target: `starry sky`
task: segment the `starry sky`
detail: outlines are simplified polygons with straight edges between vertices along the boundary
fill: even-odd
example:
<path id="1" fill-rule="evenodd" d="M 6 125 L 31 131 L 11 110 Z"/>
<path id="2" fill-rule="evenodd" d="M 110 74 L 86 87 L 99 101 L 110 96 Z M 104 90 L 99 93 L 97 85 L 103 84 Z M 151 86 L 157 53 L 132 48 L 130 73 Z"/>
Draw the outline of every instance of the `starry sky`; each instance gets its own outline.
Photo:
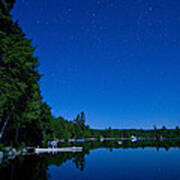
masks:
<path id="1" fill-rule="evenodd" d="M 71 121 L 79 112 L 84 111 L 87 117 L 87 124 L 94 128 L 106 128 L 110 126 L 113 128 L 152 128 L 154 124 L 158 127 L 165 125 L 169 128 L 173 128 L 177 125 L 180 125 L 180 38 L 180 0 L 67 0 L 17 0 L 13 11 L 12 12 L 14 20 L 18 20 L 19 24 L 28 37 L 33 39 L 33 45 L 38 46 L 34 55 L 39 56 L 40 65 L 39 71 L 44 75 L 40 81 L 42 95 L 44 99 L 52 108 L 52 112 L 54 116 L 62 116 Z"/>

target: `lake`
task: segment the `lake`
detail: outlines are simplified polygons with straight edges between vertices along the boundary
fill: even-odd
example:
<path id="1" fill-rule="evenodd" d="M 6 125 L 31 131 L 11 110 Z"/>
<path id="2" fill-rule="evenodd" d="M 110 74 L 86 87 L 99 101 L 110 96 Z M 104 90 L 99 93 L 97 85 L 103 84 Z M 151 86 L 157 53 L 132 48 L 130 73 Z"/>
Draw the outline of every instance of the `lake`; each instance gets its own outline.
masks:
<path id="1" fill-rule="evenodd" d="M 36 155 L 20 156 L 13 160 L 1 164 L 0 169 L 0 174 L 1 180 L 9 179 L 14 180 L 18 179 L 19 180 L 34 180 L 38 179 L 49 180 L 96 180 L 116 179 L 129 180 L 136 180 L 134 179 L 143 180 L 180 180 L 180 151 L 179 144 L 176 143 L 176 146 L 170 147 L 165 144 L 154 147 L 147 146 L 140 147 L 135 144 L 129 144 L 129 147 L 118 146 L 116 143 L 105 143 L 101 144 L 93 143 L 82 144 L 84 151 L 81 153 L 69 153 L 47 154 Z"/>

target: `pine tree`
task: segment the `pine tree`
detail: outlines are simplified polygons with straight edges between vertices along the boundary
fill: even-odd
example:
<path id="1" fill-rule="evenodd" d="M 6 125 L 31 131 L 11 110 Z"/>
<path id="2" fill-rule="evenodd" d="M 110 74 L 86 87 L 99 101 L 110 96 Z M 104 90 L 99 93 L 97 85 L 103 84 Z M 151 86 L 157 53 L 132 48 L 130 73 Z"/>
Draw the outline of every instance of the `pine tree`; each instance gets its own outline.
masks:
<path id="1" fill-rule="evenodd" d="M 34 57 L 34 53 L 35 49 L 31 44 L 32 40 L 25 38 L 25 34 L 18 25 L 17 22 L 13 22 L 12 17 L 10 11 L 14 4 L 14 0 L 5 0 L 7 1 L 0 0 L 0 129 L 1 127 L 0 136 L 1 139 L 3 137 L 4 141 L 8 143 L 10 142 L 17 143 L 23 141 L 29 141 L 29 143 L 39 143 L 42 139 L 44 131 L 43 129 L 45 125 L 42 124 L 45 123 L 47 127 L 47 120 L 45 120 L 45 116 L 41 117 L 44 110 L 49 112 L 48 108 L 43 106 L 42 102 L 42 98 L 40 93 L 39 82 L 41 76 L 38 71 L 38 67 L 39 65 L 37 57 Z M 47 118 L 48 120 L 51 115 L 48 115 Z M 6 136 L 3 136 L 5 132 Z"/>

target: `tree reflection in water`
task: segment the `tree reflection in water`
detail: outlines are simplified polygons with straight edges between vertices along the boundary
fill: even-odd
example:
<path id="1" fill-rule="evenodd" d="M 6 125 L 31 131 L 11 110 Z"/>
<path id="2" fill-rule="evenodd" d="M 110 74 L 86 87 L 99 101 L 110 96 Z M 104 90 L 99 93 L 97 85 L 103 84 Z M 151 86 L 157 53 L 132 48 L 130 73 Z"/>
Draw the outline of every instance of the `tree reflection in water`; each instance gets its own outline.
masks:
<path id="1" fill-rule="evenodd" d="M 91 150 L 101 148 L 107 148 L 111 151 L 115 148 L 121 148 L 125 149 L 130 148 L 139 148 L 141 147 L 143 149 L 147 147 L 155 147 L 158 152 L 160 148 L 164 148 L 167 152 L 171 147 L 180 147 L 180 140 L 175 140 L 177 141 L 136 141 L 138 142 L 125 141 L 120 145 L 116 142 L 118 141 L 93 142 L 89 142 L 81 144 L 73 144 L 79 146 L 83 146 L 83 152 L 79 153 L 66 153 L 50 154 L 30 155 L 24 156 L 20 156 L 15 159 L 11 161 L 9 161 L 0 165 L 0 174 L 1 180 L 37 180 L 35 179 L 42 180 L 47 180 L 49 176 L 47 172 L 48 172 L 48 167 L 51 165 L 60 166 L 64 163 L 69 160 L 71 160 L 80 171 L 83 171 L 85 167 L 85 156 L 89 154 Z M 69 146 L 73 145 L 69 144 Z"/>

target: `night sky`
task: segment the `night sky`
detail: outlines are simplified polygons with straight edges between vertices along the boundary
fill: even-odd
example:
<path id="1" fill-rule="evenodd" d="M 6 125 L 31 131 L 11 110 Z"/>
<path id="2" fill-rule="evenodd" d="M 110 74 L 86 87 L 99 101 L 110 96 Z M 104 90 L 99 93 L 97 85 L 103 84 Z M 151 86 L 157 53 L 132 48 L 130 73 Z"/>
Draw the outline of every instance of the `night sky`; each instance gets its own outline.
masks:
<path id="1" fill-rule="evenodd" d="M 180 0 L 69 0 L 18 0 L 13 11 L 14 19 L 19 21 L 20 25 L 29 38 L 33 38 L 33 45 L 38 46 L 35 55 L 39 57 L 40 65 L 39 69 L 40 73 L 44 74 L 40 82 L 43 98 L 52 108 L 52 113 L 56 116 L 62 116 L 71 121 L 79 112 L 84 111 L 87 116 L 87 123 L 94 128 L 106 128 L 110 126 L 113 128 L 152 128 L 154 124 L 158 127 L 165 125 L 170 128 L 180 124 Z"/>

